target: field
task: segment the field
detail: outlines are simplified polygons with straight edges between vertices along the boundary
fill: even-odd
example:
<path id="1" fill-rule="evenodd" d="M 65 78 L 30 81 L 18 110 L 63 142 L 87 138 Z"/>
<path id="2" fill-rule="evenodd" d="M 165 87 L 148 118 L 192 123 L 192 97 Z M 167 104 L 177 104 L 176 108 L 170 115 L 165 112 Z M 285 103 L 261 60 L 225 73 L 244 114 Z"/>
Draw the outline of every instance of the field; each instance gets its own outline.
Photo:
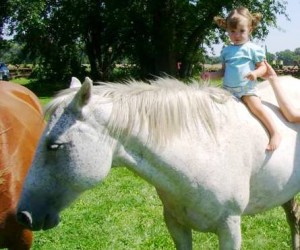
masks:
<path id="1" fill-rule="evenodd" d="M 173 244 L 163 221 L 162 212 L 162 206 L 155 192 L 155 189 L 147 183 L 124 168 L 112 169 L 109 176 L 103 183 L 98 185 L 95 189 L 88 191 L 70 207 L 63 211 L 60 225 L 56 228 L 47 231 L 35 233 L 35 238 L 33 250 L 92 250 L 109 249 L 113 250 L 168 249 L 174 249 Z M 243 249 L 254 250 L 260 249 L 269 250 L 279 250 L 290 249 L 290 242 L 288 226 L 287 226 L 283 209 L 277 208 L 266 213 L 251 217 L 243 217 L 242 229 L 243 237 Z M 200 250 L 218 249 L 217 239 L 215 235 L 195 232 L 193 236 L 194 238 L 194 250 Z"/>
<path id="2" fill-rule="evenodd" d="M 168 233 L 162 217 L 162 205 L 155 192 L 154 188 L 140 178 L 136 176 L 125 168 L 113 169 L 107 179 L 92 190 L 86 192 L 74 203 L 61 213 L 61 222 L 58 227 L 47 231 L 35 232 L 35 238 L 32 250 L 131 250 L 174 249 L 173 243 Z M 288 227 L 283 210 L 279 207 L 263 214 L 251 217 L 243 217 L 242 224 L 243 244 L 241 249 L 252 250 L 262 249 L 267 250 L 281 250 L 290 249 L 290 236 Z M 194 240 L 194 250 L 200 250 L 218 249 L 217 237 L 212 234 L 205 234 L 196 232 L 193 234 Z M 45 94 L 40 95 L 43 104 L 49 101 L 50 97 Z M 22 79 L 17 82 L 29 86 L 26 80 Z M 42 91 L 38 93 L 47 93 Z"/>

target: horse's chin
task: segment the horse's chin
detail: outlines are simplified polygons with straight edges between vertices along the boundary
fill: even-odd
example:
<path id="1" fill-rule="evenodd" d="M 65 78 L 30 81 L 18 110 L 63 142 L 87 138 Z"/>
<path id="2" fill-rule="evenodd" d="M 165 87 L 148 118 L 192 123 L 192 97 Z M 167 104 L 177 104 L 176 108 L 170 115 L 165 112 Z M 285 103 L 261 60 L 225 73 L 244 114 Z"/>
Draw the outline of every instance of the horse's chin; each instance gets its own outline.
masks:
<path id="1" fill-rule="evenodd" d="M 51 229 L 55 227 L 59 224 L 60 220 L 60 218 L 58 214 L 50 214 L 52 215 L 47 215 L 45 218 L 43 225 L 42 223 L 42 228 L 38 229 L 39 230 L 47 230 Z M 36 231 L 36 230 L 32 229 L 35 231 Z"/>
<path id="2" fill-rule="evenodd" d="M 59 216 L 58 214 L 50 213 L 42 217 L 32 217 L 30 213 L 26 211 L 19 211 L 17 214 L 17 218 L 18 222 L 27 228 L 33 231 L 47 230 L 55 227 L 59 224 L 60 220 Z"/>

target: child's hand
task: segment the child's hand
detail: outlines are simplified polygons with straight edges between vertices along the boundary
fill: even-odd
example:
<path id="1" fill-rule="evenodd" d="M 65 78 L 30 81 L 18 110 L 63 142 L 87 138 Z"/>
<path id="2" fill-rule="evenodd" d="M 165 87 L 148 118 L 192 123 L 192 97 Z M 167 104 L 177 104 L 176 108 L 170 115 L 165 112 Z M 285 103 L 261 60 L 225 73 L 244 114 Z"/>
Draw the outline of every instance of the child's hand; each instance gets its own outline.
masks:
<path id="1" fill-rule="evenodd" d="M 256 81 L 257 77 L 256 73 L 252 71 L 253 72 L 250 72 L 244 77 L 252 81 Z"/>
<path id="2" fill-rule="evenodd" d="M 204 80 L 208 80 L 212 77 L 211 76 L 210 72 L 203 72 L 201 75 L 201 79 Z"/>

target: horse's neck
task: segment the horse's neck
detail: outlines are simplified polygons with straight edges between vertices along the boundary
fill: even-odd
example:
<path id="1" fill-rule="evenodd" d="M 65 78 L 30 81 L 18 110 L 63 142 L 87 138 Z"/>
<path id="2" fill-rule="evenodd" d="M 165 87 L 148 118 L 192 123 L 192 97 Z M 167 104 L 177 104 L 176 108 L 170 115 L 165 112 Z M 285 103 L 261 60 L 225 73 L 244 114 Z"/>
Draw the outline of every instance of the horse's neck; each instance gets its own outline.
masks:
<path id="1" fill-rule="evenodd" d="M 118 150 L 117 155 L 120 156 L 116 158 L 114 164 L 120 166 L 125 166 L 158 188 L 164 190 L 168 190 L 172 191 L 177 189 L 176 185 L 182 177 L 182 173 L 185 171 L 184 166 L 193 159 L 198 159 L 201 163 L 201 158 L 206 157 L 204 152 L 209 152 L 218 155 L 222 154 L 231 143 L 250 144 L 240 139 L 244 135 L 254 138 L 257 131 L 264 131 L 260 124 L 251 116 L 243 104 L 233 100 L 227 107 L 231 114 L 216 113 L 218 116 L 218 123 L 216 123 L 216 134 L 214 135 L 207 133 L 206 128 L 200 126 L 189 131 L 169 138 L 169 141 L 162 143 L 158 143 L 154 141 L 149 141 L 148 131 L 143 131 L 146 133 L 132 134 L 126 138 L 120 138 Z M 263 152 L 263 142 L 256 138 Z M 243 147 L 238 145 L 235 152 Z M 258 124 L 260 129 L 254 126 Z M 241 137 L 238 133 L 243 133 Z M 251 129 L 247 130 L 248 125 Z"/>

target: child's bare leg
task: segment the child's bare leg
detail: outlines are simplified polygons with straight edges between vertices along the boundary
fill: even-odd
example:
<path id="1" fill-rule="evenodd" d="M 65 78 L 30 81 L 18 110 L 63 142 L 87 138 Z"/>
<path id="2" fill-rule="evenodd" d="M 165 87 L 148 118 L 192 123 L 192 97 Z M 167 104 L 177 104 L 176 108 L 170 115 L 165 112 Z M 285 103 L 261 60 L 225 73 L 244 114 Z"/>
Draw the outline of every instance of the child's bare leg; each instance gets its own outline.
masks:
<path id="1" fill-rule="evenodd" d="M 281 141 L 281 136 L 277 129 L 277 128 L 273 120 L 266 110 L 264 108 L 262 104 L 260 99 L 256 96 L 243 96 L 242 99 L 249 109 L 263 124 L 267 129 L 269 133 L 270 137 L 269 144 L 268 144 L 266 149 L 272 151 L 276 149 L 279 145 Z"/>

